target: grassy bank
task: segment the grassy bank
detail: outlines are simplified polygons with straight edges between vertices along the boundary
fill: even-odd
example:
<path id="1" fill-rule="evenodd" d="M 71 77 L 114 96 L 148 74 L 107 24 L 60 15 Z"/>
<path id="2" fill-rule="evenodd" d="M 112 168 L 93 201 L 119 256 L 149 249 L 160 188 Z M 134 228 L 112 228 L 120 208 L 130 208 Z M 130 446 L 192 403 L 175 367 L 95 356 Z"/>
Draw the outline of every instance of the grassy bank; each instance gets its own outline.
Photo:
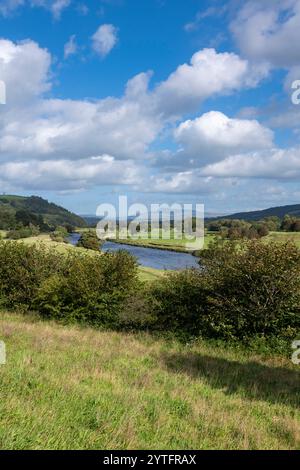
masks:
<path id="1" fill-rule="evenodd" d="M 108 239 L 109 241 L 118 243 L 148 248 L 151 248 L 186 253 L 186 252 L 190 253 L 192 252 L 185 247 L 190 241 L 183 236 L 182 235 L 182 239 L 175 237 L 173 228 L 170 232 L 171 239 L 166 238 L 165 240 L 162 236 L 162 230 L 159 231 L 159 238 L 155 239 L 151 237 L 150 231 L 148 238 L 143 238 L 135 239 L 131 238 L 125 239 L 118 239 L 118 233 L 116 239 Z M 204 244 L 204 248 L 206 248 L 211 240 L 214 238 L 214 234 L 206 233 Z M 82 233 L 90 229 L 78 229 L 77 232 Z M 168 238 L 169 234 L 167 231 L 166 235 Z"/>
<path id="2" fill-rule="evenodd" d="M 97 331 L 78 327 L 66 327 L 19 315 L 0 313 L 0 338 L 7 343 L 7 364 L 0 366 L 1 394 L 0 407 L 0 448 L 5 449 L 115 449 L 154 449 L 215 449 L 300 449 L 300 414 L 299 369 L 287 359 L 276 357 L 266 359 L 261 356 L 200 341 L 196 344 L 187 346 L 142 334 L 136 335 Z"/>

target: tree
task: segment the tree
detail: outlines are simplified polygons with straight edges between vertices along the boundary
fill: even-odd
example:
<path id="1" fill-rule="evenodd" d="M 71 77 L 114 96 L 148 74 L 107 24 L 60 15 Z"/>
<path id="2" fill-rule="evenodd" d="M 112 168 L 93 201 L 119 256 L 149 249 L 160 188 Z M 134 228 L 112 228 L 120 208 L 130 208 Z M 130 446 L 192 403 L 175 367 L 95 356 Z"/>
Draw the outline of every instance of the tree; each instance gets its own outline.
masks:
<path id="1" fill-rule="evenodd" d="M 66 228 L 62 226 L 58 226 L 55 231 L 50 234 L 50 238 L 52 239 L 52 241 L 63 243 L 61 242 L 67 242 L 67 240 L 68 232 Z"/>
<path id="2" fill-rule="evenodd" d="M 286 215 L 283 220 L 281 226 L 281 230 L 286 231 L 291 231 L 292 226 L 294 222 L 294 220 L 290 215 Z"/>
<path id="3" fill-rule="evenodd" d="M 269 230 L 267 225 L 263 223 L 264 224 L 260 224 L 257 228 L 257 232 L 259 237 L 264 237 L 268 235 L 269 234 Z"/>
<path id="4" fill-rule="evenodd" d="M 275 216 L 269 216 L 271 217 L 267 217 L 261 221 L 268 227 L 269 232 L 270 231 L 277 231 L 280 229 L 281 221 L 279 217 Z"/>
<path id="5" fill-rule="evenodd" d="M 101 244 L 101 242 L 94 231 L 89 231 L 87 232 L 83 232 L 77 244 L 77 247 L 81 247 L 86 249 L 90 249 L 95 251 L 99 251 Z"/>
<path id="6" fill-rule="evenodd" d="M 293 223 L 292 227 L 292 231 L 295 232 L 300 232 L 300 219 L 298 219 Z"/>
<path id="7" fill-rule="evenodd" d="M 15 216 L 15 211 L 11 207 L 6 204 L 1 204 L 0 207 L 0 229 L 4 230 L 11 229 L 15 228 L 16 223 Z"/>

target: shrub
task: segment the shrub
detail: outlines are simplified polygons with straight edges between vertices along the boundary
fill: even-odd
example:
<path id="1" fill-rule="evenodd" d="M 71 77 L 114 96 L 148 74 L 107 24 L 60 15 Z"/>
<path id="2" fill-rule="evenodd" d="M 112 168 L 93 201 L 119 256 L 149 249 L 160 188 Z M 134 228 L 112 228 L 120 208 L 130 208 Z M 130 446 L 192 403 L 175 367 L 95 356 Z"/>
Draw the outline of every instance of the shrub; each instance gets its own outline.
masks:
<path id="1" fill-rule="evenodd" d="M 83 232 L 77 244 L 77 247 L 80 247 L 93 250 L 95 251 L 99 251 L 101 244 L 101 243 L 96 234 L 94 231 L 90 231 L 86 232 Z"/>
<path id="2" fill-rule="evenodd" d="M 68 232 L 66 228 L 62 226 L 57 226 L 54 232 L 50 233 L 50 237 L 52 241 L 63 243 L 61 242 L 67 242 L 67 240 Z"/>
<path id="3" fill-rule="evenodd" d="M 23 243 L 9 242 L 1 242 L 0 243 L 0 300 L 3 306 L 8 308 L 35 309 L 43 315 L 52 318 L 62 319 L 66 321 L 80 321 L 105 326 L 118 326 L 118 314 L 124 302 L 135 290 L 137 286 L 137 264 L 134 258 L 126 252 L 122 251 L 115 253 L 89 255 L 76 252 L 70 252 L 64 256 L 52 249 L 50 250 L 40 245 L 34 245 L 28 246 Z"/>
<path id="4" fill-rule="evenodd" d="M 61 256 L 54 251 L 48 251 L 42 246 L 33 245 L 29 246 L 22 243 L 10 241 L 0 241 L 0 295 L 1 303 L 7 307 L 20 307 L 27 309 L 32 307 L 33 300 L 41 283 L 52 274 L 59 271 L 61 267 Z"/>
<path id="5" fill-rule="evenodd" d="M 152 289 L 152 294 L 157 310 L 157 328 L 164 330 L 168 330 L 180 332 L 187 332 L 193 335 L 199 334 L 201 320 L 205 314 L 206 288 L 204 284 L 205 279 L 196 269 L 188 269 L 182 271 L 169 274 L 164 279 L 153 284 Z"/>
<path id="6" fill-rule="evenodd" d="M 124 301 L 118 315 L 118 323 L 120 328 L 125 329 L 144 330 L 157 329 L 159 324 L 157 315 L 159 304 L 159 300 L 154 297 L 152 289 L 154 287 L 146 285 L 139 285 Z"/>
<path id="7" fill-rule="evenodd" d="M 22 226 L 16 229 L 12 230 L 7 233 L 7 238 L 13 240 L 18 240 L 31 237 L 32 236 L 37 236 L 40 232 L 39 227 L 37 226 L 29 225 L 31 226 L 24 227 Z"/>
<path id="8" fill-rule="evenodd" d="M 207 310 L 216 332 L 234 337 L 240 337 L 258 334 L 279 334 L 287 327 L 300 328 L 300 251 L 294 244 L 269 244 L 253 241 L 242 244 L 225 244 L 220 247 L 213 247 L 206 253 L 206 257 L 203 261 L 205 268 L 203 274 L 207 279 L 211 290 L 207 298 Z"/>
<path id="9" fill-rule="evenodd" d="M 158 320 L 157 327 L 212 337 L 235 338 L 243 338 L 258 335 L 282 335 L 286 330 L 295 331 L 300 328 L 300 251 L 294 244 L 266 244 L 256 240 L 236 243 L 228 241 L 215 244 L 203 253 L 201 261 L 204 267 L 200 270 L 189 270 L 169 275 L 154 286 L 152 294 L 158 303 Z"/>
<path id="10" fill-rule="evenodd" d="M 128 253 L 122 252 L 113 253 L 91 256 L 79 253 L 71 253 L 67 256 L 63 271 L 44 280 L 37 293 L 35 300 L 35 307 L 42 315 L 67 321 L 79 321 L 106 327 L 118 327 L 118 314 L 124 302 L 134 290 L 137 284 L 137 265 L 134 259 Z"/>

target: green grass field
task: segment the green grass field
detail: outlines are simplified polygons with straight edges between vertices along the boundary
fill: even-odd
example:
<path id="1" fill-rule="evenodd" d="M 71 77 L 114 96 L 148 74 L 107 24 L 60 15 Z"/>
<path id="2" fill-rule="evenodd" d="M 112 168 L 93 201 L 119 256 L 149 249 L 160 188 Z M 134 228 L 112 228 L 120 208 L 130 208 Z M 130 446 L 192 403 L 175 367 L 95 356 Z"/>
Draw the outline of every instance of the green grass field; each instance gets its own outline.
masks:
<path id="1" fill-rule="evenodd" d="M 158 339 L 146 334 L 125 334 L 113 332 L 103 332 L 77 326 L 69 327 L 41 321 L 34 317 L 0 313 L 0 339 L 5 340 L 7 351 L 7 364 L 0 366 L 1 395 L 0 406 L 0 449 L 244 449 L 300 449 L 300 369 L 289 360 L 275 356 L 267 359 L 257 354 L 238 351 L 202 341 L 186 346 L 175 341 Z"/>
<path id="2" fill-rule="evenodd" d="M 272 232 L 265 238 L 270 242 L 285 242 L 290 241 L 294 242 L 300 249 L 300 233 L 298 232 Z"/>

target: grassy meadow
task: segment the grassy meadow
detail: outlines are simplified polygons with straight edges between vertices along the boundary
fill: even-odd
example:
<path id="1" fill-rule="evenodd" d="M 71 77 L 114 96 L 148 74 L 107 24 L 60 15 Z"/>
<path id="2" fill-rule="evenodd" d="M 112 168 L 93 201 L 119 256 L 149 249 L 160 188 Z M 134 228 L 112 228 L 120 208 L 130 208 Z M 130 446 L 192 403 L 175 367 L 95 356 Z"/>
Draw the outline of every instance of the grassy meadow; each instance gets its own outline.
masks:
<path id="1" fill-rule="evenodd" d="M 252 352 L 199 340 L 193 344 L 183 345 L 175 340 L 159 339 L 145 333 L 133 334 L 106 332 L 75 326 L 63 326 L 33 317 L 1 312 L 0 336 L 7 344 L 7 364 L 0 366 L 1 393 L 0 410 L 0 448 L 5 449 L 209 449 L 300 449 L 300 370 L 288 359 L 272 355 L 268 357 Z"/>
<path id="2" fill-rule="evenodd" d="M 271 243 L 274 242 L 284 242 L 291 241 L 297 245 L 300 249 L 300 232 L 270 232 L 270 233 L 266 238 L 267 241 Z"/>

